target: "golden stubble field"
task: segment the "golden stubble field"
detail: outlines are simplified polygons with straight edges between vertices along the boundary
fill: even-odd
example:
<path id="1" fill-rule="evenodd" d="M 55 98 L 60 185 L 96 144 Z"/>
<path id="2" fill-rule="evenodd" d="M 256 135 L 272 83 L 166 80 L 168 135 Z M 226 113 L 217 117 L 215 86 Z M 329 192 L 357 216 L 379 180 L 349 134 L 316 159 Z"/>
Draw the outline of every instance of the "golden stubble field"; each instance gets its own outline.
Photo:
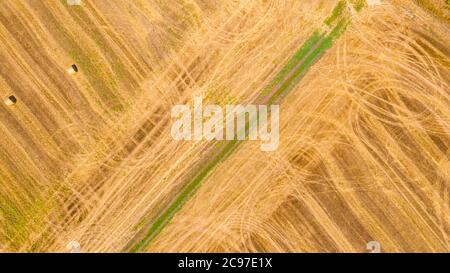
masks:
<path id="1" fill-rule="evenodd" d="M 148 226 L 177 195 L 188 179 L 203 163 L 213 145 L 207 142 L 176 142 L 170 135 L 172 105 L 190 103 L 193 95 L 203 95 L 207 102 L 220 104 L 247 103 L 262 89 L 299 47 L 316 29 L 320 29 L 338 1 L 191 1 L 83 1 L 82 6 L 69 6 L 63 1 L 27 1 L 3 1 L 0 5 L 0 94 L 3 98 L 13 94 L 19 99 L 16 105 L 0 107 L 0 251 L 67 251 L 66 246 L 71 240 L 79 242 L 83 252 L 125 251 L 142 236 Z M 390 1 L 380 6 L 370 7 L 355 15 L 349 28 L 281 103 L 280 148 L 275 152 L 261 153 L 258 142 L 245 142 L 207 177 L 199 189 L 148 247 L 146 251 L 249 251 L 366 252 L 367 241 L 380 241 L 383 251 L 402 252 L 407 251 L 448 252 L 450 224 L 450 140 L 450 29 L 444 18 L 430 14 L 429 10 L 408 1 Z M 74 63 L 81 71 L 71 76 L 65 70 Z"/>

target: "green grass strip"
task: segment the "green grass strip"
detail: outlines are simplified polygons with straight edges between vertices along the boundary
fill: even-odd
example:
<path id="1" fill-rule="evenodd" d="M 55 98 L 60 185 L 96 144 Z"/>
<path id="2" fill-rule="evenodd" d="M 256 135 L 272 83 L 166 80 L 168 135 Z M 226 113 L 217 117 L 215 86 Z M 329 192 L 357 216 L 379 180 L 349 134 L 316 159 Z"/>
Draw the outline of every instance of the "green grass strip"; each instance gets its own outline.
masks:
<path id="1" fill-rule="evenodd" d="M 323 38 L 324 34 L 322 34 L 318 31 L 315 31 L 311 36 L 294 55 L 286 64 L 282 69 L 275 77 L 262 91 L 260 95 L 264 96 L 268 95 L 271 90 L 286 77 L 286 76 L 300 61 L 304 59 L 306 55 L 310 52 L 314 45 L 315 45 Z"/>
<path id="2" fill-rule="evenodd" d="M 234 151 L 242 141 L 234 140 L 227 143 L 224 149 L 210 162 L 201 171 L 183 190 L 179 196 L 175 200 L 157 220 L 153 224 L 148 231 L 145 237 L 132 248 L 129 252 L 138 252 L 141 248 L 145 248 L 148 244 L 162 229 L 172 218 L 175 213 L 176 213 L 195 191 L 198 187 L 202 181 L 219 162 L 224 159 Z"/>
<path id="3" fill-rule="evenodd" d="M 273 96 L 269 99 L 268 104 L 270 105 L 274 103 L 282 97 L 286 95 L 289 91 L 293 89 L 298 82 L 302 77 L 309 69 L 325 52 L 328 49 L 332 46 L 334 40 L 343 32 L 350 21 L 343 18 L 328 36 L 320 42 L 316 49 L 310 54 L 307 57 L 304 61 L 288 80 L 286 80 Z"/>
<path id="4" fill-rule="evenodd" d="M 269 85 L 262 90 L 262 95 L 266 94 L 277 84 L 282 82 L 281 87 L 270 97 L 268 105 L 269 105 L 285 96 L 296 84 L 313 64 L 324 54 L 324 52 L 332 46 L 334 40 L 343 32 L 350 22 L 347 17 L 341 18 L 331 32 L 326 36 L 317 31 L 312 34 L 312 35 L 286 64 Z M 215 156 L 213 160 L 208 163 L 187 185 L 180 194 L 174 201 L 155 221 L 147 232 L 144 238 L 133 246 L 129 252 L 137 252 L 148 247 L 148 245 L 181 208 L 194 193 L 201 183 L 207 176 L 218 164 L 229 156 L 239 145 L 243 141 L 234 140 L 227 143 L 220 153 Z M 331 24 L 341 15 L 347 1 L 340 1 L 330 17 L 325 22 Z M 283 80 L 295 68 L 295 72 L 287 79 L 283 82 Z"/>
<path id="5" fill-rule="evenodd" d="M 342 1 L 339 1 L 335 8 L 333 10 L 331 16 L 326 19 L 324 23 L 328 26 L 331 27 L 336 20 L 341 16 L 346 6 L 346 1 L 344 0 L 340 0 Z"/>

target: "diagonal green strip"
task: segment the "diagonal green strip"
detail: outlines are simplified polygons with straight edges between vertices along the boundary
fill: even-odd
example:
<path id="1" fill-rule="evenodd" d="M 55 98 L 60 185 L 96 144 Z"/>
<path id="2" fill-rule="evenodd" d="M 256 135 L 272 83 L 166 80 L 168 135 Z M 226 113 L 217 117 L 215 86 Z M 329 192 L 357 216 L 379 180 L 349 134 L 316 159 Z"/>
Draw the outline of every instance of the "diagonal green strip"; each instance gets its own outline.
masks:
<path id="1" fill-rule="evenodd" d="M 281 84 L 278 90 L 269 98 L 268 105 L 270 105 L 284 97 L 298 82 L 309 69 L 332 45 L 334 40 L 337 39 L 346 28 L 350 22 L 350 18 L 346 15 L 341 14 L 346 6 L 346 1 L 340 1 L 330 17 L 325 22 L 326 25 L 331 24 L 337 20 L 336 25 L 328 35 L 320 34 L 320 31 L 316 31 L 302 46 L 287 63 L 272 81 L 262 90 L 261 95 L 265 95 L 278 84 Z M 137 252 L 145 249 L 173 217 L 175 214 L 194 193 L 201 183 L 214 168 L 237 148 L 242 141 L 234 140 L 227 143 L 220 153 L 215 156 L 185 187 L 180 194 L 174 201 L 156 220 L 147 232 L 144 238 L 133 246 L 129 252 Z M 343 2 L 345 6 L 341 6 Z M 291 73 L 294 68 L 296 69 Z"/>
<path id="2" fill-rule="evenodd" d="M 303 60 L 303 59 L 311 50 L 324 36 L 324 34 L 322 34 L 318 31 L 315 31 L 311 36 L 294 55 L 286 64 L 282 69 L 268 85 L 264 87 L 260 95 L 263 96 L 268 95 L 269 92 L 286 77 L 289 73 L 296 65 Z"/>
<path id="3" fill-rule="evenodd" d="M 328 26 L 330 26 L 331 27 L 336 20 L 341 16 L 346 6 L 346 1 L 344 0 L 340 0 L 342 1 L 339 1 L 335 8 L 333 10 L 331 16 L 326 19 L 324 23 Z"/>
<path id="4" fill-rule="evenodd" d="M 325 52 L 328 49 L 332 46 L 334 40 L 339 37 L 341 33 L 345 30 L 350 21 L 347 19 L 342 19 L 329 35 L 321 41 L 317 47 L 310 53 L 295 71 L 292 76 L 288 78 L 272 97 L 269 100 L 268 104 L 270 105 L 287 94 L 288 92 L 292 90 L 302 77 L 309 69 Z"/>
<path id="5" fill-rule="evenodd" d="M 176 199 L 166 210 L 153 224 L 148 231 L 144 239 L 137 243 L 129 252 L 137 252 L 140 248 L 145 248 L 148 244 L 162 229 L 172 218 L 174 214 L 178 211 L 187 200 L 195 191 L 203 180 L 218 163 L 224 159 L 234 151 L 242 141 L 234 140 L 229 142 L 219 154 L 204 168 L 200 172 L 183 190 L 179 196 Z"/>

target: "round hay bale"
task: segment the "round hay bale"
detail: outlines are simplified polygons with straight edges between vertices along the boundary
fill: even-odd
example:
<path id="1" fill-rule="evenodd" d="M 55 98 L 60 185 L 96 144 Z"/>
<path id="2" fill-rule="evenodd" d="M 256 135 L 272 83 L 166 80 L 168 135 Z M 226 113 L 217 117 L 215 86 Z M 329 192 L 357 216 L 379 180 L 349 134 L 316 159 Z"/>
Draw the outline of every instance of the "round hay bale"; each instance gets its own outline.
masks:
<path id="1" fill-rule="evenodd" d="M 17 103 L 17 99 L 14 95 L 10 95 L 10 96 L 4 99 L 4 103 L 8 106 L 11 106 Z"/>
<path id="2" fill-rule="evenodd" d="M 67 69 L 67 73 L 70 75 L 72 75 L 78 72 L 79 71 L 77 66 L 74 64 L 73 64 Z"/>

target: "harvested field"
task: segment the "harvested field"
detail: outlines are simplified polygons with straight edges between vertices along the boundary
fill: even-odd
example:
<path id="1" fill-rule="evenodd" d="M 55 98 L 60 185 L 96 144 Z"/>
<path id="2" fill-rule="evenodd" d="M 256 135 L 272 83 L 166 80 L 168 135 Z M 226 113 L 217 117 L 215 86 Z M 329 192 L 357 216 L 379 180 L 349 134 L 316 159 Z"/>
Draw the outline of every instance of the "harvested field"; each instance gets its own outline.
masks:
<path id="1" fill-rule="evenodd" d="M 450 252 L 450 44 L 449 5 L 442 1 L 382 1 L 381 5 L 367 6 L 364 1 L 314 0 L 227 1 L 201 0 L 164 1 L 152 0 L 83 1 L 80 6 L 70 6 L 64 1 L 25 0 L 0 2 L 0 95 L 2 100 L 13 94 L 18 99 L 14 105 L 0 104 L 0 252 L 65 252 L 70 241 L 80 242 L 82 252 L 367 252 L 366 246 L 369 241 L 379 241 L 384 252 Z M 261 141 L 177 141 L 171 137 L 171 107 L 181 104 L 192 106 L 194 96 L 202 96 L 205 104 L 229 105 L 258 103 L 280 105 L 280 145 L 275 152 L 260 151 Z M 76 64 L 78 72 L 66 73 L 71 64 Z"/>

